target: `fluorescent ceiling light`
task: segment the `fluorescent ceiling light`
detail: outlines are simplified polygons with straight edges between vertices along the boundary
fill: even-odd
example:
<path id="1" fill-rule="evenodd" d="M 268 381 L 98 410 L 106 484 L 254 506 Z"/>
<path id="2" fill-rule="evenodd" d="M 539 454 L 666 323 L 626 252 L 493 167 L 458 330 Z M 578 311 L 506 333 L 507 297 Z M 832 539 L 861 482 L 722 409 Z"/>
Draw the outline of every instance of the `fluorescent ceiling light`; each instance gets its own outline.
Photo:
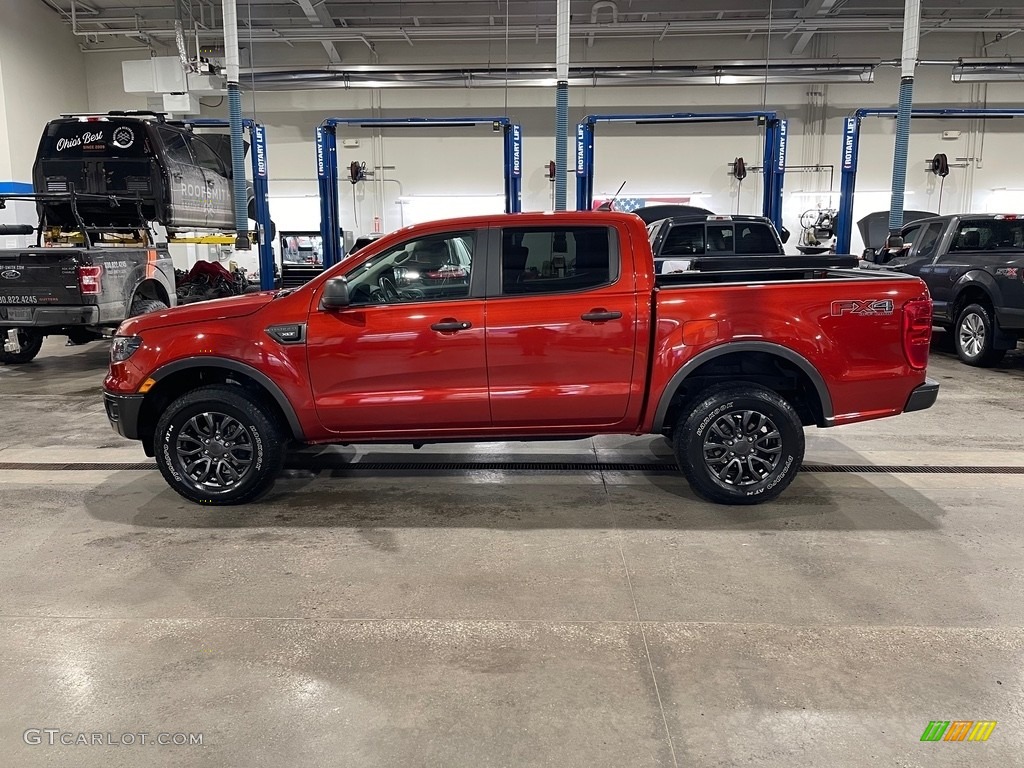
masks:
<path id="1" fill-rule="evenodd" d="M 990 63 L 992 62 L 978 63 L 963 61 L 953 67 L 951 77 L 952 82 L 1024 82 L 1024 62 Z"/>
<path id="2" fill-rule="evenodd" d="M 766 72 L 764 63 L 742 61 L 724 65 L 713 63 L 618 64 L 612 63 L 576 65 L 570 68 L 568 83 L 576 87 L 616 86 L 737 85 L 834 83 L 872 83 L 877 62 L 862 60 L 846 63 L 827 61 L 797 61 L 772 62 Z M 299 90 L 325 88 L 337 88 L 510 87 L 552 87 L 555 83 L 555 67 L 547 64 L 533 65 L 518 64 L 508 68 L 443 66 L 427 67 L 371 65 L 319 69 L 275 70 L 259 70 L 243 77 L 243 87 L 255 86 L 261 90 Z"/>

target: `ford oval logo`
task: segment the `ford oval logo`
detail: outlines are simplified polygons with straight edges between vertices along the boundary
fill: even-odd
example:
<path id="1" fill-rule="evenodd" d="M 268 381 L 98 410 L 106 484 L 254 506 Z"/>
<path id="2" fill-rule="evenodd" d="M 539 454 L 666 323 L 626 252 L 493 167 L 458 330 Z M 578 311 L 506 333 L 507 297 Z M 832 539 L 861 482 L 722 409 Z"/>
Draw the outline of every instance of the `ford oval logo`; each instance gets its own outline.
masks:
<path id="1" fill-rule="evenodd" d="M 12 280 L 17 279 L 21 277 L 21 272 L 14 270 L 6 270 L 0 273 L 0 277 Z"/>

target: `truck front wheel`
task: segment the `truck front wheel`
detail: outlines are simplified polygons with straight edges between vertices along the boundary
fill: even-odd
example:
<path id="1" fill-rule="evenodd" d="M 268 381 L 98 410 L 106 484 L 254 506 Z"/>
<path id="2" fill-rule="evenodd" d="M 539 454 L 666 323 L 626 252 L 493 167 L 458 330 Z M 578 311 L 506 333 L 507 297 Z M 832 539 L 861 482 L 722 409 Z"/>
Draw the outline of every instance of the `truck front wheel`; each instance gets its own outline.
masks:
<path id="1" fill-rule="evenodd" d="M 40 351 L 44 340 L 44 335 L 39 331 L 29 328 L 23 328 L 17 329 L 18 340 L 20 348 L 19 352 L 9 352 L 5 350 L 5 344 L 8 340 L 9 329 L 0 328 L 0 364 L 22 364 L 27 363 L 34 359 Z"/>
<path id="2" fill-rule="evenodd" d="M 734 505 L 758 504 L 778 497 L 792 481 L 801 466 L 805 448 L 804 434 L 800 417 L 787 401 L 774 392 L 756 385 L 728 385 L 715 386 L 703 393 L 693 407 L 681 415 L 674 434 L 674 450 L 681 471 L 698 494 L 713 502 Z"/>
<path id="3" fill-rule="evenodd" d="M 273 414 L 259 401 L 237 386 L 215 385 L 197 389 L 178 398 L 164 412 L 157 424 L 154 445 L 157 464 L 166 481 L 180 495 L 193 502 L 216 505 L 241 504 L 255 499 L 270 489 L 283 466 L 284 440 Z"/>

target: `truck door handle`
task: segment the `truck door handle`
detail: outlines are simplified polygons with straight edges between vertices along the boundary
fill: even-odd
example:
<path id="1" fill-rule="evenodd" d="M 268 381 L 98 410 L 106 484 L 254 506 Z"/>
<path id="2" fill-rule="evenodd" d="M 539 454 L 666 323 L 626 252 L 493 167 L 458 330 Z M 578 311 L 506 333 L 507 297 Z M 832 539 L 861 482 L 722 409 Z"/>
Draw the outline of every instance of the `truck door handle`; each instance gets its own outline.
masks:
<path id="1" fill-rule="evenodd" d="M 609 311 L 602 308 L 596 308 L 588 312 L 581 315 L 581 319 L 588 322 L 598 323 L 622 318 L 622 313 L 618 311 Z"/>
<path id="2" fill-rule="evenodd" d="M 460 321 L 450 318 L 446 318 L 441 321 L 430 326 L 432 330 L 444 333 L 455 333 L 461 331 L 470 329 L 473 323 L 466 321 Z"/>

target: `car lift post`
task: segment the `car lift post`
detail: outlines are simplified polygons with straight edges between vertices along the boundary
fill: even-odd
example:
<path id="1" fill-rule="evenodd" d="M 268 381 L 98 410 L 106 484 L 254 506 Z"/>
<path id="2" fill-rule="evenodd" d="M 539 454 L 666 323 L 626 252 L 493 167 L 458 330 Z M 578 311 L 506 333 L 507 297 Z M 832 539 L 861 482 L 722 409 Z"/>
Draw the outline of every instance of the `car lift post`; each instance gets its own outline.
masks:
<path id="1" fill-rule="evenodd" d="M 748 112 L 699 113 L 588 115 L 577 126 L 576 166 L 577 182 L 577 210 L 583 211 L 592 209 L 595 160 L 594 141 L 595 125 L 600 122 L 646 124 L 673 123 L 733 122 L 753 121 L 765 128 L 763 160 L 763 172 L 765 179 L 763 191 L 763 215 L 771 220 L 778 230 L 782 228 L 782 199 L 788 139 L 788 124 L 775 111 L 752 111 Z"/>
<path id="2" fill-rule="evenodd" d="M 505 212 L 514 213 L 521 211 L 522 159 L 522 128 L 505 117 L 472 117 L 462 118 L 327 118 L 316 129 L 317 174 L 320 194 L 322 250 L 324 269 L 344 259 L 340 225 L 337 133 L 338 126 L 350 125 L 367 128 L 468 127 L 478 125 L 492 125 L 494 130 L 502 133 L 504 157 L 504 180 Z"/>
<path id="3" fill-rule="evenodd" d="M 861 123 L 865 117 L 896 117 L 898 110 L 889 108 L 863 108 L 855 111 L 844 123 L 840 189 L 836 229 L 836 252 L 841 254 L 850 252 L 852 236 L 856 180 L 858 168 Z M 955 119 L 972 119 L 1024 117 L 1024 109 L 947 108 L 943 109 L 913 109 L 910 118 Z"/>
<path id="4" fill-rule="evenodd" d="M 250 146 L 250 162 L 253 180 L 255 216 L 259 239 L 260 290 L 270 290 L 274 288 L 274 272 L 275 262 L 269 203 L 267 148 L 265 126 L 251 119 L 243 119 L 243 129 L 249 132 Z M 230 126 L 227 120 L 211 118 L 193 118 L 181 121 L 184 125 L 202 128 L 221 128 Z"/>

